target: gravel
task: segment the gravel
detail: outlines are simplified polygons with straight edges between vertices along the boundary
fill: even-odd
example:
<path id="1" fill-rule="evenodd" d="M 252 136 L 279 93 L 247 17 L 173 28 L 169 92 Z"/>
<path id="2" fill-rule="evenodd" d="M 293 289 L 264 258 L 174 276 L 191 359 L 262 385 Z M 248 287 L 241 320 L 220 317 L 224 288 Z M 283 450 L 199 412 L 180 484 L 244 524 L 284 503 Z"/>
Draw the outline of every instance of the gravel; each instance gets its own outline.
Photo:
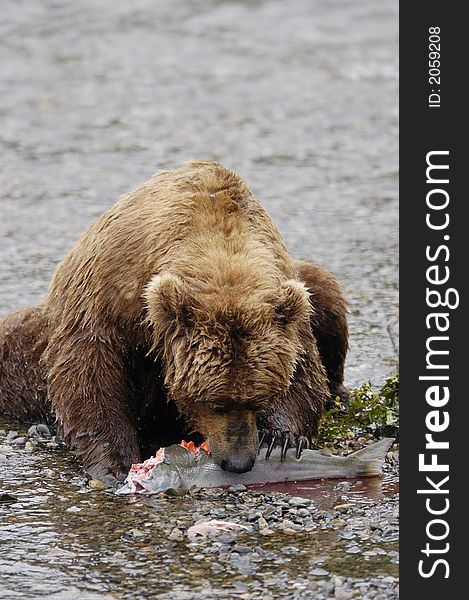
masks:
<path id="1" fill-rule="evenodd" d="M 9 462 L 25 463 L 28 459 L 43 460 L 36 487 L 24 488 L 22 493 L 13 484 L 0 491 L 7 500 L 0 507 L 20 514 L 29 498 L 48 496 L 55 519 L 61 513 L 74 542 L 67 550 L 76 563 L 93 570 L 94 566 L 83 558 L 89 555 L 88 545 L 92 542 L 93 556 L 104 564 L 110 564 L 109 573 L 94 570 L 94 577 L 108 577 L 116 569 L 137 578 L 139 588 L 164 590 L 158 597 L 174 600 L 200 597 L 201 593 L 216 598 L 267 599 L 271 598 L 360 599 L 398 598 L 398 495 L 395 491 L 378 499 L 357 496 L 339 481 L 313 499 L 279 492 L 235 486 L 226 490 L 212 489 L 193 491 L 179 498 L 164 495 L 119 499 L 105 491 L 95 482 L 85 482 L 76 463 L 68 471 L 65 465 L 72 452 L 56 452 L 64 446 L 42 427 L 28 429 L 27 433 L 5 429 L 0 432 L 0 454 Z M 207 537 L 188 538 L 188 529 L 195 524 L 212 519 L 241 525 L 250 529 L 208 533 Z M 385 469 L 397 475 L 398 451 L 395 446 Z M 22 551 L 14 536 L 8 543 L 12 561 Z M 30 543 L 35 543 L 34 527 L 39 527 L 33 520 Z M 34 455 L 28 454 L 27 443 L 36 446 Z M 24 444 L 16 441 L 23 438 L 29 440 Z M 21 544 L 29 542 L 22 536 Z M 97 527 L 101 534 L 96 538 Z M 90 512 L 90 504 L 96 507 Z"/>

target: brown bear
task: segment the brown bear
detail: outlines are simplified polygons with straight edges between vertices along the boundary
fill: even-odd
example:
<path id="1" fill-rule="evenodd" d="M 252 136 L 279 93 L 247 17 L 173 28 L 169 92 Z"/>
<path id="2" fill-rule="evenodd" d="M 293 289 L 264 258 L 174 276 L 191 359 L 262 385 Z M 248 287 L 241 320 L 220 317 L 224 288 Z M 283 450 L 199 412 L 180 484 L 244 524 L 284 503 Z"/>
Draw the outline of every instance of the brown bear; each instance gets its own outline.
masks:
<path id="1" fill-rule="evenodd" d="M 183 168 L 160 172 L 122 199 L 90 226 L 57 269 L 44 304 L 17 312 L 0 320 L 0 411 L 21 419 L 56 421 L 59 436 L 77 451 L 89 476 L 111 482 L 124 478 L 130 466 L 160 446 L 178 441 L 192 431 L 208 439 L 213 456 L 225 471 L 244 472 L 252 468 L 258 448 L 258 429 L 267 433 L 270 448 L 276 443 L 301 448 L 315 432 L 329 394 L 344 394 L 343 371 L 348 342 L 346 303 L 335 277 L 312 263 L 293 261 L 270 217 L 237 174 L 214 162 L 193 161 Z"/>

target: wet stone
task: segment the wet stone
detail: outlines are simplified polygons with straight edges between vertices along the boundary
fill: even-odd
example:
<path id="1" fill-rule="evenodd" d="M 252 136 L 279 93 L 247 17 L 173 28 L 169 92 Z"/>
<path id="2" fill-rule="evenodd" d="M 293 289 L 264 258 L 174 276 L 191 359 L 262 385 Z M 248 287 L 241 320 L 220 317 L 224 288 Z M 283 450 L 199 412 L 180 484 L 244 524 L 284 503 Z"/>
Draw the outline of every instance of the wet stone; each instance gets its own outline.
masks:
<path id="1" fill-rule="evenodd" d="M 106 489 L 106 485 L 101 480 L 95 479 L 91 479 L 88 484 L 90 489 L 97 491 L 101 491 Z"/>
<path id="2" fill-rule="evenodd" d="M 299 552 L 299 548 L 298 548 L 295 546 L 284 546 L 281 550 L 283 553 L 288 554 L 293 554 Z"/>
<path id="3" fill-rule="evenodd" d="M 329 575 L 329 572 L 326 570 L 318 567 L 313 569 L 310 572 L 311 575 L 320 577 Z"/>
<path id="4" fill-rule="evenodd" d="M 184 535 L 182 531 L 181 530 L 177 528 L 173 528 L 170 533 L 169 535 L 169 539 L 172 540 L 176 541 L 180 541 L 184 539 Z"/>
<path id="5" fill-rule="evenodd" d="M 236 484 L 231 486 L 227 489 L 231 492 L 239 492 L 246 491 L 247 489 L 247 487 L 245 485 L 241 484 Z"/>
<path id="6" fill-rule="evenodd" d="M 13 439 L 13 444 L 17 446 L 24 446 L 28 440 L 28 438 L 26 437 L 17 437 Z"/>
<path id="7" fill-rule="evenodd" d="M 255 521 L 261 517 L 262 517 L 262 514 L 259 512 L 255 512 L 257 513 L 249 513 L 247 517 L 247 521 L 250 522 L 251 522 Z"/>
<path id="8" fill-rule="evenodd" d="M 340 504 L 335 506 L 334 509 L 339 512 L 342 513 L 344 513 L 354 508 L 354 505 L 350 503 L 343 503 L 345 504 Z M 356 511 L 357 513 L 360 511 Z"/>
<path id="9" fill-rule="evenodd" d="M 325 591 L 329 592 L 333 592 L 334 590 L 334 583 L 328 580 L 320 580 L 318 583 L 318 587 L 319 587 Z"/>
<path id="10" fill-rule="evenodd" d="M 243 545 L 238 545 L 240 544 L 233 546 L 233 551 L 236 552 L 238 552 L 240 554 L 248 554 L 252 552 L 253 550 L 251 547 Z"/>
<path id="11" fill-rule="evenodd" d="M 49 428 L 47 425 L 43 424 L 38 424 L 37 427 L 37 431 L 40 435 L 48 437 L 51 437 L 51 433 Z"/>
<path id="12" fill-rule="evenodd" d="M 343 481 L 336 484 L 332 489 L 335 491 L 348 491 L 352 486 L 351 482 L 347 481 Z"/>
<path id="13" fill-rule="evenodd" d="M 353 598 L 354 594 L 352 590 L 341 587 L 336 586 L 334 590 L 334 600 L 349 600 Z"/>
<path id="14" fill-rule="evenodd" d="M 29 441 L 27 441 L 24 448 L 26 452 L 34 452 L 37 448 L 37 446 Z"/>
<path id="15" fill-rule="evenodd" d="M 305 507 L 310 505 L 311 504 L 311 500 L 307 498 L 297 497 L 293 497 L 289 500 L 289 504 L 294 507 Z"/>

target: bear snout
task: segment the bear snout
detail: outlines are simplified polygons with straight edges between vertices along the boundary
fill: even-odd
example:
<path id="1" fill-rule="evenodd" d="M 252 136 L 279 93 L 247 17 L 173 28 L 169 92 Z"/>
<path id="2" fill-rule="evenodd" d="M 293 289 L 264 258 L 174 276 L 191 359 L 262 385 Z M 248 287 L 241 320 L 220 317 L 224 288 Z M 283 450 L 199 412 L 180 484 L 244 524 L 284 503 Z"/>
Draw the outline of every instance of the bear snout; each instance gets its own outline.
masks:
<path id="1" fill-rule="evenodd" d="M 247 456 L 248 457 L 238 457 L 228 457 L 227 459 L 223 459 L 220 464 L 221 467 L 224 471 L 236 473 L 244 473 L 252 470 L 255 462 L 255 458 Z"/>

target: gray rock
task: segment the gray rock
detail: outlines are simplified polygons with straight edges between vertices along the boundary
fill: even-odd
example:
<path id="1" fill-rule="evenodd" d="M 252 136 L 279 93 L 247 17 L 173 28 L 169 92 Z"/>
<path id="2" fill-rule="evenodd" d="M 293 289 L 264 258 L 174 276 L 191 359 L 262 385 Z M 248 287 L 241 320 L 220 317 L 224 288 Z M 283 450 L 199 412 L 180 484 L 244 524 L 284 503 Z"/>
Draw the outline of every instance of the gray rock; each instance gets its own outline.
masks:
<path id="1" fill-rule="evenodd" d="M 298 548 L 295 546 L 285 546 L 280 550 L 284 553 L 287 554 L 291 554 L 299 552 L 299 548 Z"/>
<path id="2" fill-rule="evenodd" d="M 240 554 L 248 554 L 252 552 L 253 550 L 251 547 L 243 545 L 238 545 L 240 544 L 233 546 L 233 551 L 236 552 L 238 552 Z"/>
<path id="3" fill-rule="evenodd" d="M 303 507 L 308 506 L 311 504 L 311 500 L 307 498 L 299 497 L 293 497 L 289 500 L 289 504 L 294 507 Z"/>
<path id="4" fill-rule="evenodd" d="M 245 485 L 241 484 L 237 484 L 230 486 L 228 489 L 228 491 L 233 492 L 239 492 L 246 491 L 247 489 L 247 487 Z"/>
<path id="5" fill-rule="evenodd" d="M 353 591 L 344 587 L 340 587 L 336 586 L 334 590 L 334 599 L 337 600 L 350 600 L 354 595 Z"/>
<path id="6" fill-rule="evenodd" d="M 318 567 L 313 569 L 310 572 L 311 575 L 320 577 L 329 575 L 329 572 L 326 570 Z"/>
<path id="7" fill-rule="evenodd" d="M 25 448 L 24 448 L 26 452 L 34 452 L 37 448 L 37 446 L 29 441 L 25 443 Z"/>
<path id="8" fill-rule="evenodd" d="M 178 528 L 173 528 L 168 536 L 170 540 L 178 541 L 182 541 L 184 539 L 184 535 L 182 531 Z"/>
<path id="9" fill-rule="evenodd" d="M 351 482 L 347 481 L 343 481 L 338 483 L 332 488 L 334 491 L 348 491 L 351 487 L 352 486 Z"/>
<path id="10" fill-rule="evenodd" d="M 13 443 L 14 445 L 19 446 L 24 446 L 28 440 L 28 439 L 29 438 L 21 436 L 23 437 L 18 437 L 14 438 Z"/>

